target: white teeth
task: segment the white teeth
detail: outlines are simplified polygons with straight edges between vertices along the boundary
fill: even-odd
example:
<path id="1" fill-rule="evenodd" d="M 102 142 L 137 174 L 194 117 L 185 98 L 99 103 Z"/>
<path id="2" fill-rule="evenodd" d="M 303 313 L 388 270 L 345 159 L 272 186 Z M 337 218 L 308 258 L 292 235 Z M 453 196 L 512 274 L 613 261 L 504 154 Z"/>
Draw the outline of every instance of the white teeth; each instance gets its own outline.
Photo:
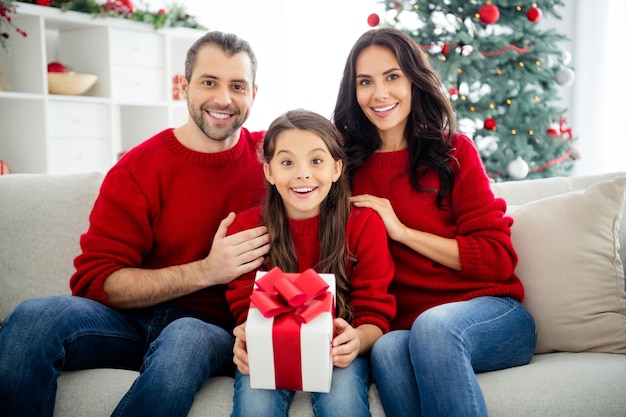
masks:
<path id="1" fill-rule="evenodd" d="M 305 187 L 307 188 L 301 187 L 303 188 L 293 188 L 293 191 L 299 193 L 304 193 L 311 192 L 315 189 L 311 187 Z"/>
<path id="2" fill-rule="evenodd" d="M 230 117 L 230 115 L 228 114 L 221 113 L 209 112 L 210 115 L 216 118 L 221 119 L 226 119 Z"/>
<path id="3" fill-rule="evenodd" d="M 396 105 L 397 104 L 393 104 L 388 106 L 379 108 L 374 108 L 374 111 L 377 112 L 384 112 L 393 109 Z"/>

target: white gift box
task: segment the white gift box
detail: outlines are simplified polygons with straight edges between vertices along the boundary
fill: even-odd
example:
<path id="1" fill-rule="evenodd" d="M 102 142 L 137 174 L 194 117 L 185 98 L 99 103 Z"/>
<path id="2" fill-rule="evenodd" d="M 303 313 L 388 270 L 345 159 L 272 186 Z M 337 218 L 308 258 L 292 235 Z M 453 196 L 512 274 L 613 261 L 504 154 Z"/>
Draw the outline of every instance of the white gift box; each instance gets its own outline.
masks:
<path id="1" fill-rule="evenodd" d="M 311 273 L 323 280 L 328 287 L 324 291 L 324 295 L 315 298 L 313 302 L 322 299 L 324 310 L 306 323 L 300 323 L 294 315 L 294 309 L 274 317 L 266 317 L 258 307 L 251 303 L 246 326 L 246 336 L 251 388 L 298 390 L 313 392 L 330 392 L 333 367 L 330 352 L 334 328 L 333 324 L 336 292 L 334 274 L 318 274 L 311 270 L 307 271 L 302 274 L 284 274 L 278 269 L 278 273 L 293 280 L 297 275 L 304 278 L 304 274 Z M 255 291 L 260 291 L 257 281 L 268 273 L 259 271 L 256 276 Z M 269 272 L 276 273 L 277 267 Z M 273 293 L 272 298 L 280 297 Z"/>

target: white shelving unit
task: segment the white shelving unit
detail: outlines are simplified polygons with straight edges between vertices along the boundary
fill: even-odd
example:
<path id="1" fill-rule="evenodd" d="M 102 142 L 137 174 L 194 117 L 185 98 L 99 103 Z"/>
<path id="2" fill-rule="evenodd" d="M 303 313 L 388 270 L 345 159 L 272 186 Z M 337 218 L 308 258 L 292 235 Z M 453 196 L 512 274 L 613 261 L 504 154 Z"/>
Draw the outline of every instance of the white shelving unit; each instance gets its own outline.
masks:
<path id="1" fill-rule="evenodd" d="M 8 91 L 0 91 L 0 159 L 8 163 L 14 173 L 68 173 L 98 170 L 106 171 L 115 163 L 120 153 L 131 148 L 164 128 L 178 126 L 187 120 L 186 103 L 172 99 L 172 80 L 175 74 L 184 74 L 184 61 L 187 50 L 204 31 L 185 28 L 155 30 L 151 25 L 115 18 L 95 18 L 88 14 L 73 12 L 62 12 L 58 9 L 19 2 L 13 23 L 28 33 L 27 38 L 12 32 L 10 40 L 11 54 L 0 51 L 0 68 L 4 73 L 4 80 L 9 86 Z M 61 62 L 76 72 L 97 74 L 98 79 L 95 85 L 82 96 L 49 95 L 47 83 L 47 64 L 53 61 Z"/>

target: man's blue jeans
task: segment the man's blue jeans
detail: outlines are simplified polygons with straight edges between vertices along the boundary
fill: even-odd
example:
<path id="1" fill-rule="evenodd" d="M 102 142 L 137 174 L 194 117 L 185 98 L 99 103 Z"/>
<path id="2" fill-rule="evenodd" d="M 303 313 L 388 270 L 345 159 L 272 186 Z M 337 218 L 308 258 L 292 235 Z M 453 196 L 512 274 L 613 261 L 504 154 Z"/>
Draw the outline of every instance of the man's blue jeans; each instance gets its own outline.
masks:
<path id="1" fill-rule="evenodd" d="M 374 382 L 377 386 L 386 416 L 441 417 L 487 417 L 485 402 L 475 373 L 491 371 L 527 364 L 533 356 L 536 342 L 536 330 L 534 320 L 520 302 L 512 298 L 480 297 L 471 300 L 441 305 L 426 311 L 417 318 L 410 330 L 393 331 L 380 338 L 373 347 L 371 357 Z"/>
<path id="2" fill-rule="evenodd" d="M 232 363 L 233 336 L 217 323 L 211 323 L 211 319 L 188 310 L 165 305 L 147 309 L 119 312 L 89 299 L 70 296 L 57 296 L 31 299 L 20 304 L 8 317 L 0 329 L 0 415 L 8 417 L 17 416 L 53 416 L 58 377 L 62 371 L 95 368 L 114 368 L 137 369 L 141 373 L 113 412 L 114 416 L 186 416 L 191 408 L 196 393 L 210 376 L 223 371 Z"/>
<path id="3" fill-rule="evenodd" d="M 334 367 L 330 393 L 311 393 L 311 399 L 314 415 L 318 417 L 370 417 L 368 391 L 370 383 L 370 371 L 368 360 L 363 357 L 357 357 L 347 368 Z M 254 389 L 250 388 L 250 377 L 237 371 L 235 378 L 233 417 L 287 417 L 294 391 L 278 390 Z"/>

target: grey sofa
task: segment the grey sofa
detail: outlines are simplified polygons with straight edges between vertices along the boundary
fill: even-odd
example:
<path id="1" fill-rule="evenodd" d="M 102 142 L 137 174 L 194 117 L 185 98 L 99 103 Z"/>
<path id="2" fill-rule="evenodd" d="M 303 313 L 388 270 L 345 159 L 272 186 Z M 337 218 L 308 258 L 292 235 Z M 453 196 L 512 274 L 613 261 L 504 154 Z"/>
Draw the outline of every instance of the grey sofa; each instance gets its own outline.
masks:
<path id="1" fill-rule="evenodd" d="M 0 176 L 0 321 L 21 301 L 31 297 L 53 294 L 69 294 L 68 279 L 73 271 L 73 258 L 79 253 L 79 236 L 87 229 L 89 213 L 103 176 L 100 172 L 56 176 L 41 174 L 15 174 Z M 479 374 L 478 378 L 484 393 L 491 417 L 549 416 L 560 417 L 622 417 L 626 416 L 626 359 L 621 344 L 585 347 L 578 353 L 577 346 L 560 353 L 544 343 L 545 353 L 537 353 L 529 365 L 500 371 Z M 64 372 L 59 379 L 55 416 L 108 416 L 137 375 L 135 371 L 106 369 Z M 586 188 L 592 184 L 626 175 L 622 172 L 592 176 L 521 181 L 493 184 L 495 195 L 503 196 L 512 207 L 517 208 L 531 201 Z M 209 379 L 197 396 L 190 416 L 229 416 L 231 408 L 233 380 L 227 376 Z M 307 394 L 298 392 L 291 407 L 290 416 L 312 416 Z M 617 329 L 608 329 L 619 337 L 626 336 L 626 311 L 611 312 L 617 320 Z M 374 416 L 384 416 L 374 385 L 370 390 L 371 410 Z M 616 298 L 623 299 L 623 270 L 618 258 L 614 265 L 620 273 Z M 621 259 L 625 259 L 626 227 L 622 227 L 619 233 Z M 542 297 L 533 296 L 535 288 L 529 283 L 527 298 L 530 305 Z M 567 296 L 567 285 L 549 297 L 556 299 Z M 518 251 L 521 261 L 525 259 L 526 242 L 521 242 Z M 518 221 L 527 223 L 538 216 L 531 213 Z M 540 342 L 552 335 L 539 332 Z M 588 251 L 584 242 L 578 242 L 582 252 Z M 577 311 L 578 305 L 570 305 L 571 311 Z M 587 220 L 593 225 L 596 219 L 592 216 Z M 567 240 L 577 240 L 580 236 L 570 236 Z M 518 233 L 514 224 L 513 237 Z M 603 353 L 611 350 L 623 353 Z M 549 224 L 556 223 L 547 216 Z M 584 200 L 596 199 L 593 195 Z"/>

